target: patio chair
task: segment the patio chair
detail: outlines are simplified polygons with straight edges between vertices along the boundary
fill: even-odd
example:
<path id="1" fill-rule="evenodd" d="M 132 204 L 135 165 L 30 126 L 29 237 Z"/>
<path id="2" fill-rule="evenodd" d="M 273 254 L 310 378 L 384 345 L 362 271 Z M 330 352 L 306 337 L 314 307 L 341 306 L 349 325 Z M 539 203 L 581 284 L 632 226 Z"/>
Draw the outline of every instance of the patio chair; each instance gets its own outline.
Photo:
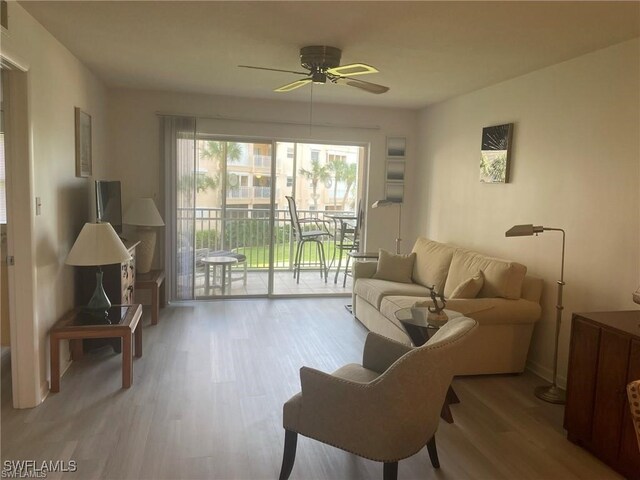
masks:
<path id="1" fill-rule="evenodd" d="M 297 282 L 299 284 L 300 272 L 304 251 L 304 245 L 308 243 L 315 243 L 320 264 L 321 276 L 327 282 L 328 272 L 323 240 L 332 236 L 326 226 L 327 222 L 318 218 L 309 218 L 299 219 L 297 211 L 295 199 L 290 196 L 286 196 L 288 204 L 292 229 L 294 237 L 297 241 L 293 267 L 294 273 Z M 313 229 L 303 228 L 307 225 L 311 225 Z"/>
<path id="2" fill-rule="evenodd" d="M 363 212 L 361 208 L 361 201 L 358 201 L 358 208 L 356 212 L 356 219 L 355 224 L 344 221 L 340 223 L 340 231 L 339 238 L 336 233 L 336 242 L 334 252 L 334 258 L 338 254 L 338 263 L 333 283 L 337 283 L 341 267 L 344 254 L 359 250 L 360 240 L 360 233 L 362 225 L 363 216 Z M 343 280 L 343 287 L 346 287 L 346 281 L 349 271 L 349 265 L 351 257 L 347 255 L 345 266 Z M 331 263 L 333 264 L 333 258 Z"/>

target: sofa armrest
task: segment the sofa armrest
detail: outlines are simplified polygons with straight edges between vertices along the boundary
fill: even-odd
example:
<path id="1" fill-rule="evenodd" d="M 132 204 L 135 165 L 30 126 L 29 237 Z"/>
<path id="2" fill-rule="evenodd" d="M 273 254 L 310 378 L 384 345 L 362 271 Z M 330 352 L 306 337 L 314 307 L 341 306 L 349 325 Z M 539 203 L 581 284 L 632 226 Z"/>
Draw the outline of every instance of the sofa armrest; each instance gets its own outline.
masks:
<path id="1" fill-rule="evenodd" d="M 364 348 L 362 364 L 364 368 L 380 373 L 385 371 L 396 361 L 405 354 L 413 349 L 411 347 L 372 332 L 368 332 Z"/>
<path id="2" fill-rule="evenodd" d="M 365 261 L 355 261 L 353 264 L 353 279 L 354 283 L 359 278 L 372 278 L 376 272 L 377 268 L 377 262 Z"/>

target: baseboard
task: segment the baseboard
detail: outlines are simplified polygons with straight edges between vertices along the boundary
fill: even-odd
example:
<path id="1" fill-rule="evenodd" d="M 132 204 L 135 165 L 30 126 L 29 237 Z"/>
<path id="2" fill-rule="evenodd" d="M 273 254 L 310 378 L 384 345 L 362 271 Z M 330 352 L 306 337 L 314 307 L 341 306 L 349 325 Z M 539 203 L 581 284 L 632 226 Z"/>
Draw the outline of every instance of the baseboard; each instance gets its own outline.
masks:
<path id="1" fill-rule="evenodd" d="M 7 349 L 3 348 L 0 360 L 0 375 L 4 378 L 11 374 L 11 358 L 10 349 Z"/>
<path id="2" fill-rule="evenodd" d="M 551 383 L 553 376 L 553 370 L 536 362 L 528 360 L 525 368 L 538 376 Z M 558 375 L 557 380 L 557 384 L 561 389 L 566 389 L 567 380 L 565 376 Z"/>

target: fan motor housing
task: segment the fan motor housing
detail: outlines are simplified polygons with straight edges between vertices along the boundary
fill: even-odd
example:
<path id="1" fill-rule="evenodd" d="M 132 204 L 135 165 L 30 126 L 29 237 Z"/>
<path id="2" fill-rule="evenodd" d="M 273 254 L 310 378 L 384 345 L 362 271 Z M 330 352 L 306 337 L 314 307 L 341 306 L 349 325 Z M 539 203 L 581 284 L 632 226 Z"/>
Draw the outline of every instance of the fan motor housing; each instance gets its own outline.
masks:
<path id="1" fill-rule="evenodd" d="M 341 51 L 339 48 L 327 46 L 308 46 L 300 49 L 300 60 L 303 67 L 313 71 L 325 71 L 330 68 L 338 67 L 340 65 L 341 55 Z"/>

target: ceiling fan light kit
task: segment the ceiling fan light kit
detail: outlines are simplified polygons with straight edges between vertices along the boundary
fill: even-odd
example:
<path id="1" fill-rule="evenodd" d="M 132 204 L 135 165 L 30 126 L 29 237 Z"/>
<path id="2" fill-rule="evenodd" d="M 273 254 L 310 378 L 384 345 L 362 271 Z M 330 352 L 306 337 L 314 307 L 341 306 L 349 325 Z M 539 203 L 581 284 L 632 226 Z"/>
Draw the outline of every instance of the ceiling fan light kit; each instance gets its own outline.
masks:
<path id="1" fill-rule="evenodd" d="M 310 83 L 325 84 L 328 80 L 332 83 L 339 83 L 357 88 L 373 94 L 382 94 L 389 90 L 389 87 L 369 82 L 352 77 L 366 74 L 379 73 L 379 70 L 372 66 L 362 63 L 356 63 L 340 66 L 341 52 L 339 48 L 327 46 L 308 46 L 300 49 L 300 64 L 307 72 L 301 72 L 257 66 L 241 65 L 238 67 L 281 72 L 307 76 L 307 78 L 286 84 L 273 90 L 281 93 L 288 92 L 304 86 Z"/>

